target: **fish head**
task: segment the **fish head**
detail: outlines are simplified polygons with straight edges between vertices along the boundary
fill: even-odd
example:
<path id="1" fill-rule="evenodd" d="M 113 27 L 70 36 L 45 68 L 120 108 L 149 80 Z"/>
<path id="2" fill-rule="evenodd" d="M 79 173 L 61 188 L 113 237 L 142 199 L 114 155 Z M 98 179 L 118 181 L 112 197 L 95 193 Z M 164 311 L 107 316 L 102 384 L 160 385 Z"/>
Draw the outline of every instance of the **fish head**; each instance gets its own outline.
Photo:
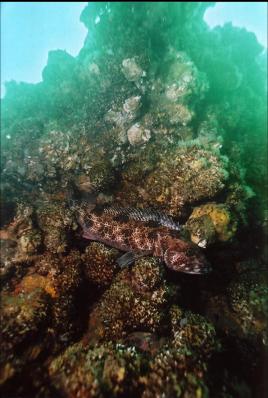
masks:
<path id="1" fill-rule="evenodd" d="M 187 250 L 183 251 L 177 251 L 173 249 L 167 249 L 164 255 L 164 260 L 169 269 L 180 272 L 191 274 L 205 274 L 211 271 L 211 268 L 203 253 L 202 253 L 198 247 L 190 246 Z"/>

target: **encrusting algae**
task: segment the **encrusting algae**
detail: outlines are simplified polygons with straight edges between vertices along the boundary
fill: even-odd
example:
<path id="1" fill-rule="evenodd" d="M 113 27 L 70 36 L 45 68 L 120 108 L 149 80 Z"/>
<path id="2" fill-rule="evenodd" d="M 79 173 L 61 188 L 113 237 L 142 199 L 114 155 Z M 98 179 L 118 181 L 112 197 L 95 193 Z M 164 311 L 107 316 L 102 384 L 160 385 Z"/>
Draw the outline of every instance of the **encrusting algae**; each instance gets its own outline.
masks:
<path id="1" fill-rule="evenodd" d="M 231 214 L 227 206 L 225 205 L 214 203 L 208 203 L 195 208 L 189 218 L 187 222 L 187 227 L 191 234 L 191 240 L 195 243 L 202 247 L 206 247 L 210 243 L 212 243 L 216 241 L 225 242 L 229 240 L 234 237 L 237 230 L 237 221 Z"/>

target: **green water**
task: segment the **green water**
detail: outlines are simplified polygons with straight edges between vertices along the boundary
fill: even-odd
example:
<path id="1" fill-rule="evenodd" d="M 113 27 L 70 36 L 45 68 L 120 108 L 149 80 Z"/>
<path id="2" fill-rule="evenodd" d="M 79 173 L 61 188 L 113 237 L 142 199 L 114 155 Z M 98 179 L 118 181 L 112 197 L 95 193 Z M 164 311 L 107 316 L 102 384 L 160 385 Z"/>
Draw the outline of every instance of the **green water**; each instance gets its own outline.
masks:
<path id="1" fill-rule="evenodd" d="M 267 228 L 268 222 L 267 179 L 267 53 L 253 34 L 230 24 L 210 30 L 203 20 L 204 12 L 210 3 L 171 3 L 102 2 L 89 3 L 80 17 L 89 32 L 82 49 L 76 58 L 61 50 L 50 52 L 41 83 L 33 84 L 9 82 L 1 106 L 1 231 L 2 332 L 1 386 L 4 397 L 223 397 L 265 397 L 267 392 L 266 372 L 267 368 Z M 117 260 L 123 253 L 115 243 L 122 230 L 126 241 L 134 234 L 140 245 L 144 244 L 143 227 L 151 228 L 149 238 L 155 243 L 162 226 L 124 218 L 102 219 L 109 243 L 92 242 L 82 237 L 81 227 L 70 205 L 70 198 L 75 198 L 99 216 L 104 206 L 152 210 L 168 215 L 181 225 L 181 231 L 169 231 L 161 249 L 171 249 L 176 239 L 182 240 L 205 257 L 212 270 L 209 274 L 189 274 L 180 268 L 172 268 L 164 257 L 150 254 L 136 259 L 135 263 L 123 269 L 118 268 Z M 111 233 L 109 228 L 115 221 L 120 226 Z"/>

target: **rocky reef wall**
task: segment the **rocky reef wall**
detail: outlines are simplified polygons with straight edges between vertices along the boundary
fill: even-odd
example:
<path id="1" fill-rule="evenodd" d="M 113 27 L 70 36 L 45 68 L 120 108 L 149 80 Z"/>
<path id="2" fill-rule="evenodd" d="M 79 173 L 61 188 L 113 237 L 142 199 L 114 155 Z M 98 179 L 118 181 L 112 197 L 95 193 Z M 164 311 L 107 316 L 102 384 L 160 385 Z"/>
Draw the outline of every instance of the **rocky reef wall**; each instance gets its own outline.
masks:
<path id="1" fill-rule="evenodd" d="M 264 51 L 253 34 L 229 24 L 210 30 L 203 20 L 205 9 L 214 3 L 91 2 L 83 11 L 81 19 L 88 29 L 88 35 L 79 55 L 75 58 L 61 50 L 50 52 L 41 83 L 33 84 L 10 82 L 2 102 L 1 123 L 1 282 L 2 286 L 1 313 L 2 318 L 0 380 L 5 397 L 167 397 L 263 397 L 267 388 L 263 375 L 267 366 L 267 271 L 266 267 L 267 209 L 267 69 Z M 186 238 L 203 250 L 213 269 L 210 275 L 184 275 L 169 271 L 160 260 L 153 257 L 140 258 L 129 268 L 121 270 L 116 261 L 121 252 L 98 242 L 89 242 L 82 238 L 76 219 L 68 204 L 71 186 L 82 197 L 94 197 L 98 204 L 151 208 L 172 216 L 182 224 Z"/>

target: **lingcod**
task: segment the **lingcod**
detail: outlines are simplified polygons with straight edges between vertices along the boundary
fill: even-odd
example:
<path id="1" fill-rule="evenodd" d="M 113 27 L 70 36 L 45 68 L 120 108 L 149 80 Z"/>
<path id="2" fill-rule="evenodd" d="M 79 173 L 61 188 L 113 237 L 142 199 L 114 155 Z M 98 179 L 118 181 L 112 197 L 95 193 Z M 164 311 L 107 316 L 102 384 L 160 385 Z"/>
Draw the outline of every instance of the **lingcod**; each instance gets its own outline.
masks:
<path id="1" fill-rule="evenodd" d="M 150 209 L 141 209 L 108 207 L 94 208 L 86 203 L 73 201 L 71 207 L 82 230 L 82 236 L 87 239 L 101 242 L 107 245 L 126 252 L 118 261 L 121 266 L 128 265 L 137 258 L 141 256 L 151 255 L 160 258 L 170 270 L 193 274 L 200 274 L 210 272 L 210 267 L 204 255 L 199 247 L 188 241 L 180 236 L 180 225 L 167 215 L 161 215 L 161 213 Z"/>

